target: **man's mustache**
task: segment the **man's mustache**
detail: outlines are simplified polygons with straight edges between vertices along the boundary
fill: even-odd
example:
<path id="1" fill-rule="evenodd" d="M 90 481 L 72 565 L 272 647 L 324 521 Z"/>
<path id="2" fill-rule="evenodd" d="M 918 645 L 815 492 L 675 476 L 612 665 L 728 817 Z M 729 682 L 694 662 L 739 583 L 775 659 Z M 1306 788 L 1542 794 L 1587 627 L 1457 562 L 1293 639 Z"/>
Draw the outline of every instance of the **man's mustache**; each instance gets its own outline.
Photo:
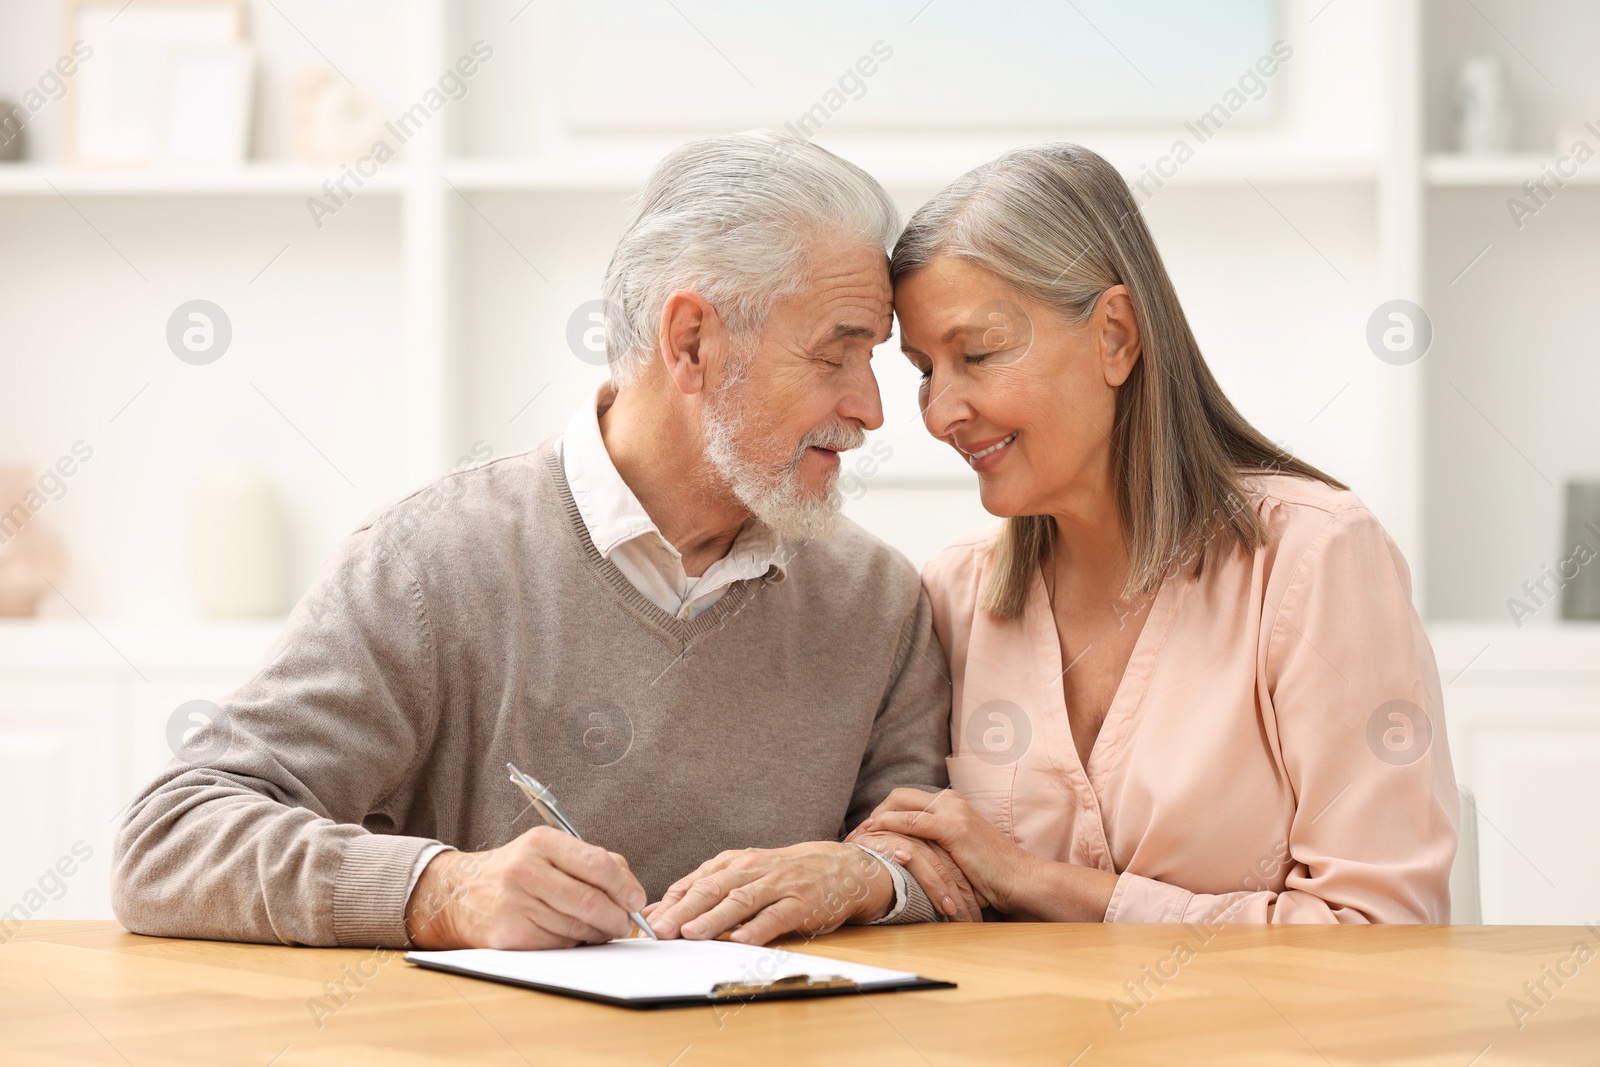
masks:
<path id="1" fill-rule="evenodd" d="M 865 445 L 866 433 L 860 427 L 841 422 L 819 427 L 807 433 L 798 446 L 790 463 L 790 468 L 796 468 L 803 459 L 808 448 L 816 447 L 842 451 L 857 449 Z"/>

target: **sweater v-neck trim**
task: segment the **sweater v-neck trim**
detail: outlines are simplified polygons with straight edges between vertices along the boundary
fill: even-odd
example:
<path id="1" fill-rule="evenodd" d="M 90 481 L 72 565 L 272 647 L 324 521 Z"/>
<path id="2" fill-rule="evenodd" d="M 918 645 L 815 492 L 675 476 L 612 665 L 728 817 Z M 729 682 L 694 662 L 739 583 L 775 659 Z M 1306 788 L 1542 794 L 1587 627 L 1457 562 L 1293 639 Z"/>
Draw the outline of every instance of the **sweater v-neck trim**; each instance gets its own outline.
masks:
<path id="1" fill-rule="evenodd" d="M 565 476 L 560 459 L 549 441 L 539 448 L 548 474 L 552 480 L 576 544 L 593 574 L 618 600 L 622 606 L 647 626 L 670 637 L 686 646 L 722 625 L 726 619 L 743 608 L 766 578 L 744 579 L 732 584 L 713 605 L 691 620 L 683 620 L 663 609 L 641 593 L 618 567 L 598 551 L 591 538 Z"/>

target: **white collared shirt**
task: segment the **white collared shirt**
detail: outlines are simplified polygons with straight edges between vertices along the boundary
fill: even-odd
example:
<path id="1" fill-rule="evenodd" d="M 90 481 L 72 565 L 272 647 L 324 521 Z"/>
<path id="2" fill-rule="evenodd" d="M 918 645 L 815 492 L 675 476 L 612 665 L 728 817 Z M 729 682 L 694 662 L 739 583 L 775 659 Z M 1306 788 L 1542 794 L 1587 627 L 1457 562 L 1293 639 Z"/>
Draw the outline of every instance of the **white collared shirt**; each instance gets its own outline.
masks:
<path id="1" fill-rule="evenodd" d="M 728 553 L 699 576 L 687 576 L 680 551 L 666 540 L 615 467 L 601 435 L 599 416 L 616 398 L 610 382 L 600 385 L 591 401 L 576 411 L 556 445 L 570 489 L 584 524 L 597 551 L 616 566 L 639 592 L 661 609 L 687 622 L 714 604 L 734 583 L 764 576 L 775 566 L 781 574 L 789 554 L 779 534 L 755 520 L 749 521 L 736 538 Z"/>

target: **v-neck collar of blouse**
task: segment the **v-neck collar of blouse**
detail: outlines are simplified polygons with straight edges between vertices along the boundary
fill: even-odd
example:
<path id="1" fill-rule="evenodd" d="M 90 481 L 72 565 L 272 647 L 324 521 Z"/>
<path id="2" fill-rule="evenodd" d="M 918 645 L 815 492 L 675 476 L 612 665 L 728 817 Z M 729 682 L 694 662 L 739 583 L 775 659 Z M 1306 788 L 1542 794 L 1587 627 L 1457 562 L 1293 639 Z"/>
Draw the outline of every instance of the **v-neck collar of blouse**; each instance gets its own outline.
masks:
<path id="1" fill-rule="evenodd" d="M 1101 781 L 1118 756 L 1129 735 L 1182 600 L 1192 582 L 1186 573 L 1169 574 L 1161 583 L 1089 755 L 1087 766 L 1080 761 L 1071 732 L 1062 680 L 1065 666 L 1061 660 L 1060 641 L 1045 583 L 1042 565 L 1036 568 L 1024 613 L 1038 649 L 1033 661 L 1042 666 L 1049 691 L 1045 696 L 1054 712 L 1046 717 L 1047 728 L 1053 723 L 1066 733 L 1064 746 L 1051 738 L 1049 751 L 1065 753 L 1066 766 L 1058 768 L 1070 779 L 1083 779 L 1087 785 Z"/>

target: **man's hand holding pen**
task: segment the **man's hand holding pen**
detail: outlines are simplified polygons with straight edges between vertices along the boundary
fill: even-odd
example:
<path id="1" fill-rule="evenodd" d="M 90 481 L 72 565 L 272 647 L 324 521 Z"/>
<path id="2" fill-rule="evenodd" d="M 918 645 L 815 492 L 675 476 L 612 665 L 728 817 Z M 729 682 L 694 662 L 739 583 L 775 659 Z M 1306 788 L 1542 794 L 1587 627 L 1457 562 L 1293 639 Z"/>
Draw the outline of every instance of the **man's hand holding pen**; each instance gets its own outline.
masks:
<path id="1" fill-rule="evenodd" d="M 481 948 L 512 949 L 562 948 L 628 936 L 634 925 L 628 914 L 645 906 L 646 894 L 624 857 L 549 826 L 535 827 L 500 848 L 476 853 L 442 851 L 427 864 L 407 903 L 406 924 L 414 945 L 423 949 Z"/>

